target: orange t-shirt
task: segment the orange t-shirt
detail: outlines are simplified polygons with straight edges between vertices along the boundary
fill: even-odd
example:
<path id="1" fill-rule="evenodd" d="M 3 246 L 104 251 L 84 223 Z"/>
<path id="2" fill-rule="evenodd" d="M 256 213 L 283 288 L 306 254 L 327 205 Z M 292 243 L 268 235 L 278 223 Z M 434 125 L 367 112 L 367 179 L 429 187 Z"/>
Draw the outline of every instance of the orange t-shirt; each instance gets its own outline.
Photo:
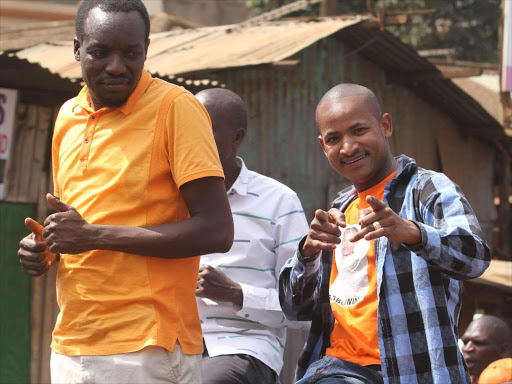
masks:
<path id="1" fill-rule="evenodd" d="M 190 215 L 179 190 L 180 185 L 196 179 L 210 176 L 224 178 L 207 112 L 191 94 L 182 88 L 152 77 L 145 70 L 136 88 L 124 106 L 117 108 L 103 108 L 95 112 L 90 106 L 90 97 L 86 86 L 79 95 L 63 105 L 56 122 L 53 140 L 53 164 L 55 193 L 63 202 L 74 207 L 89 223 L 106 225 L 151 226 L 185 220 Z M 61 254 L 57 279 L 57 298 L 60 310 L 53 334 L 52 349 L 58 353 L 69 355 L 103 355 L 134 352 L 150 345 L 157 345 L 173 351 L 177 339 L 185 354 L 198 354 L 202 352 L 202 334 L 196 306 L 195 289 L 198 275 L 199 257 L 176 259 L 157 258 L 104 250 L 96 250 L 75 255 Z"/>
<path id="2" fill-rule="evenodd" d="M 349 205 L 345 212 L 347 227 L 342 229 L 341 242 L 333 252 L 333 258 L 329 291 L 330 304 L 335 320 L 334 327 L 330 337 L 331 346 L 326 350 L 326 355 L 355 363 L 363 366 L 374 365 L 380 365 L 380 353 L 378 343 L 377 316 L 378 301 L 377 294 L 377 278 L 374 241 L 359 240 L 356 244 L 347 240 L 360 230 L 359 221 L 359 211 L 370 207 L 365 198 L 370 195 L 382 200 L 386 183 L 396 175 L 395 171 L 383 181 L 371 188 L 359 193 L 357 198 Z"/>

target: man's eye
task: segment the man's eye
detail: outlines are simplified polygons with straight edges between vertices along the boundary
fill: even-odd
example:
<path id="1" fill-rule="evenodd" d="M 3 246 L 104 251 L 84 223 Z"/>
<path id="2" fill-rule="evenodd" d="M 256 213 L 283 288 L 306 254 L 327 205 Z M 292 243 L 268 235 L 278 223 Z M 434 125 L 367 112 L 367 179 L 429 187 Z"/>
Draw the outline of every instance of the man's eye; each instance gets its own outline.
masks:
<path id="1" fill-rule="evenodd" d="M 105 52 L 105 51 L 98 50 L 96 51 L 89 52 L 91 53 L 89 54 L 95 58 L 100 58 L 104 57 L 106 53 Z"/>
<path id="2" fill-rule="evenodd" d="M 128 51 L 126 54 L 127 57 L 132 58 L 136 57 L 140 54 L 139 53 L 138 51 Z"/>
<path id="3" fill-rule="evenodd" d="M 365 128 L 358 128 L 354 130 L 355 135 L 356 134 L 360 134 L 365 133 L 363 132 L 367 129 Z"/>
<path id="4" fill-rule="evenodd" d="M 332 144 L 336 143 L 339 139 L 339 138 L 335 136 L 332 136 L 328 138 L 326 142 L 330 144 Z"/>

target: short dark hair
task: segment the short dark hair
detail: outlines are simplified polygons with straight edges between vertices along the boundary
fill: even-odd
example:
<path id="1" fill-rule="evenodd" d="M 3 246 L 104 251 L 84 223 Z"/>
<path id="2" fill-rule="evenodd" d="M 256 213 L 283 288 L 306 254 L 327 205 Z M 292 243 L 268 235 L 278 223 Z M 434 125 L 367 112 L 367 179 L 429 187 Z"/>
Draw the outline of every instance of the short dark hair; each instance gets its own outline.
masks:
<path id="1" fill-rule="evenodd" d="M 374 92 L 367 88 L 363 86 L 356 84 L 347 83 L 343 83 L 333 87 L 324 95 L 320 101 L 317 106 L 317 112 L 321 105 L 327 102 L 330 102 L 345 98 L 346 97 L 363 97 L 371 106 L 374 110 L 375 117 L 379 120 L 382 116 L 382 111 L 380 103 Z"/>
<path id="2" fill-rule="evenodd" d="M 139 13 L 143 20 L 145 25 L 145 38 L 147 42 L 149 40 L 150 26 L 150 19 L 146 8 L 141 0 L 83 0 L 78 9 L 75 19 L 75 30 L 76 36 L 79 41 L 82 41 L 84 24 L 90 11 L 97 7 L 106 12 L 127 12 L 135 11 Z"/>

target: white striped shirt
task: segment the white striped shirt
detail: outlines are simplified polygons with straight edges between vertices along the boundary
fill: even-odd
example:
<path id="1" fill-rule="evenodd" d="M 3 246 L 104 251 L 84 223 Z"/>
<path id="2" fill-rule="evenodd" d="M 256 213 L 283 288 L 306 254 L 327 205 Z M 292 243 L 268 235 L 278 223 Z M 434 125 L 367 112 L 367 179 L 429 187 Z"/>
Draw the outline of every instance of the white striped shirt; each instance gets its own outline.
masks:
<path id="1" fill-rule="evenodd" d="M 210 356 L 233 354 L 248 354 L 260 360 L 279 374 L 283 364 L 283 355 L 286 338 L 286 327 L 301 328 L 309 327 L 309 322 L 291 322 L 285 319 L 279 303 L 278 286 L 280 269 L 288 259 L 294 256 L 298 243 L 308 232 L 308 225 L 300 202 L 295 192 L 278 181 L 248 170 L 242 159 L 238 158 L 242 165 L 240 174 L 228 193 L 228 198 L 233 215 L 234 225 L 234 242 L 230 252 L 223 254 L 210 254 L 201 257 L 201 265 L 211 265 L 221 269 L 231 280 L 240 283 L 243 291 L 243 308 L 237 308 L 231 303 L 217 303 L 207 299 L 197 299 L 205 343 Z"/>

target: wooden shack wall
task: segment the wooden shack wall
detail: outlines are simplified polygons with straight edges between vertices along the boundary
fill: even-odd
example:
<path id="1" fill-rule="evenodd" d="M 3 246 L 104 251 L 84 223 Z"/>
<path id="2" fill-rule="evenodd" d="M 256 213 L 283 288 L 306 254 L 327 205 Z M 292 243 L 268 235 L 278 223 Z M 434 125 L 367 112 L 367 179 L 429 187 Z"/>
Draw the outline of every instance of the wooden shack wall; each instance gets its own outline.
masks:
<path id="1" fill-rule="evenodd" d="M 390 141 L 394 154 L 404 153 L 416 159 L 419 166 L 443 172 L 461 186 L 486 230 L 487 237 L 491 241 L 492 223 L 496 214 L 493 202 L 493 192 L 492 185 L 494 148 L 485 142 L 464 136 L 464 127 L 460 127 L 446 113 L 424 101 L 421 97 L 402 85 L 388 82 L 384 71 L 374 63 L 367 60 L 357 53 L 347 51 L 342 41 L 333 37 L 322 40 L 300 52 L 292 58 L 299 61 L 298 65 L 245 67 L 216 73 L 216 77 L 229 88 L 240 94 L 247 104 L 249 112 L 249 128 L 241 153 L 250 168 L 283 182 L 298 193 L 309 219 L 313 217 L 314 209 L 328 207 L 333 196 L 332 191 L 347 185 L 347 181 L 332 171 L 318 143 L 318 133 L 314 117 L 315 108 L 322 95 L 334 85 L 344 82 L 358 83 L 371 88 L 382 102 L 383 110 L 392 115 L 395 133 Z"/>
<path id="2" fill-rule="evenodd" d="M 12 203 L 29 203 L 35 207 L 35 217 L 41 224 L 49 213 L 49 208 L 45 198 L 46 192 L 53 192 L 53 186 L 51 170 L 51 139 L 55 118 L 61 103 L 56 100 L 54 105 L 46 101 L 45 105 L 35 104 L 33 99 L 21 91 L 16 111 L 14 148 L 8 178 L 7 194 L 4 201 Z M 49 273 L 39 278 L 32 279 L 32 292 L 30 318 L 31 325 L 30 350 L 31 348 L 30 379 L 31 383 L 50 383 L 50 375 L 49 366 L 51 337 L 56 318 L 59 311 L 56 298 L 55 283 L 57 268 L 52 268 Z"/>

